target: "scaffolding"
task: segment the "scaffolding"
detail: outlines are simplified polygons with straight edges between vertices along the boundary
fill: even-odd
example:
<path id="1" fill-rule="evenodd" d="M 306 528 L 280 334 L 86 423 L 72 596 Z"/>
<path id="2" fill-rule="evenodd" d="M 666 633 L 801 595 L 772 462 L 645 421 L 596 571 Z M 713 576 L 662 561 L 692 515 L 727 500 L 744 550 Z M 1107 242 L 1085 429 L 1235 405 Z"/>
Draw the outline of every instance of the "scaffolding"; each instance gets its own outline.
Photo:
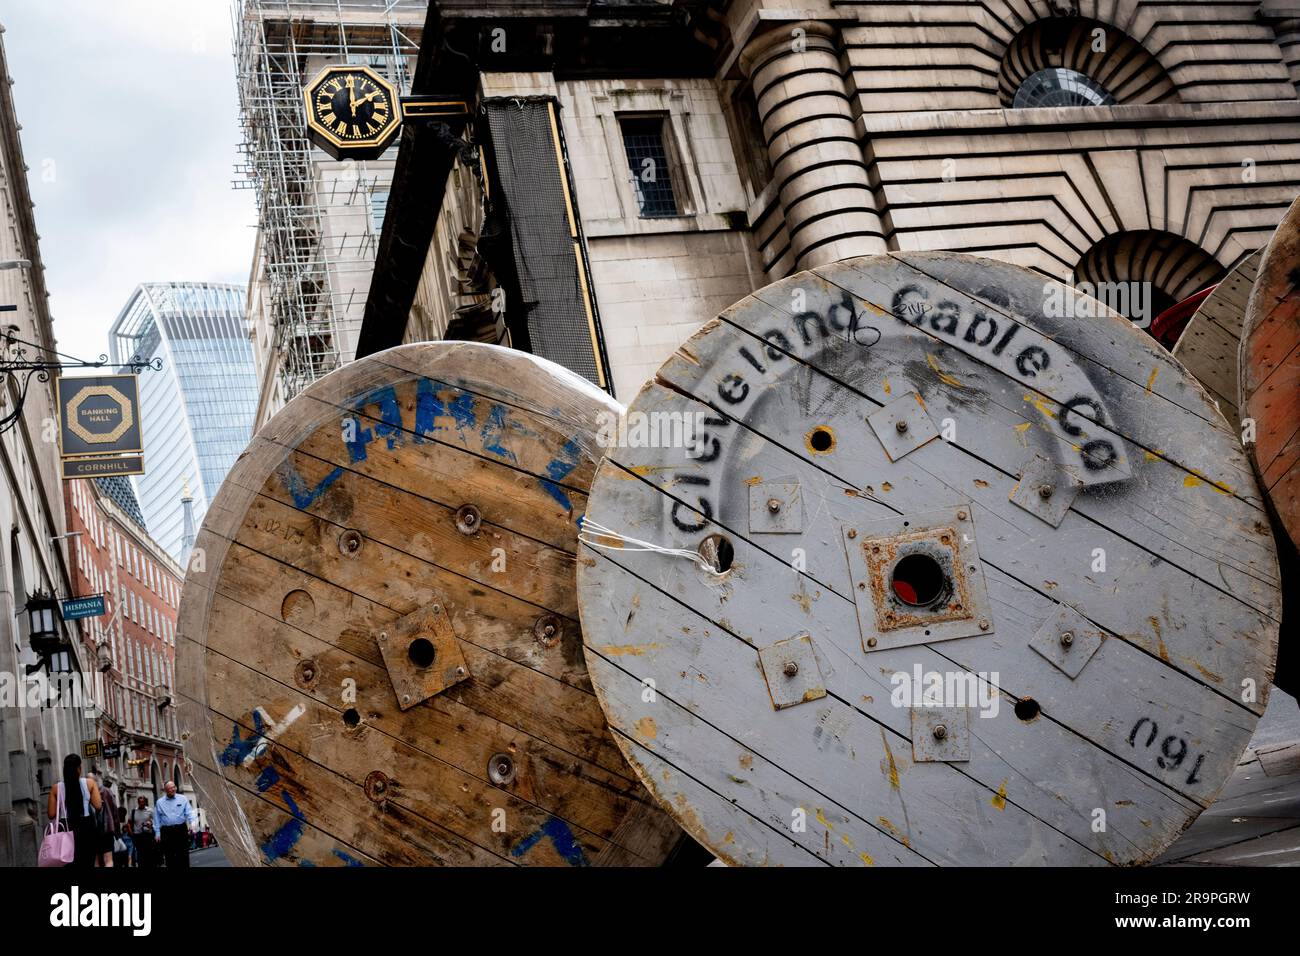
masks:
<path id="1" fill-rule="evenodd" d="M 302 88 L 326 63 L 363 63 L 383 73 L 407 94 L 428 5 L 426 0 L 233 0 L 234 34 L 243 142 L 236 186 L 256 189 L 262 250 L 253 281 L 262 283 L 263 306 L 274 337 L 267 361 L 274 362 L 284 402 L 315 380 L 353 358 L 377 246 L 383 204 L 391 177 L 391 160 L 334 162 L 310 144 L 303 113 Z"/>

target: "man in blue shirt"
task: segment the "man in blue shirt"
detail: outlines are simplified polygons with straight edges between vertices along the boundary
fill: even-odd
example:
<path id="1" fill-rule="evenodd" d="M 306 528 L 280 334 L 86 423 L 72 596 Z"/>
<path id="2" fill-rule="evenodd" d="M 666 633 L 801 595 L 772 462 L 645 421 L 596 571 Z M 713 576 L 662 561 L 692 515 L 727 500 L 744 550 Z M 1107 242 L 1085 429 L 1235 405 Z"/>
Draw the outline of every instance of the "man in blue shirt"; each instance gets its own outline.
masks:
<path id="1" fill-rule="evenodd" d="M 157 801 L 154 808 L 154 825 L 155 841 L 159 842 L 166 867 L 189 867 L 189 832 L 195 821 L 195 813 L 186 796 L 177 794 L 175 782 L 167 781 L 164 787 L 165 796 Z"/>

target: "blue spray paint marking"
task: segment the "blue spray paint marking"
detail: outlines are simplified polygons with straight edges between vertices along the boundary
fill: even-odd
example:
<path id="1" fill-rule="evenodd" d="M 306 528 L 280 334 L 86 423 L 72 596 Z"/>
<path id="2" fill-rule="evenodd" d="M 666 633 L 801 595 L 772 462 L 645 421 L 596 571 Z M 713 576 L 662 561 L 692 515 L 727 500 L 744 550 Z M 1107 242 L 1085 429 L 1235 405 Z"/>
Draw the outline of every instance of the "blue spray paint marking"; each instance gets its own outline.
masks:
<path id="1" fill-rule="evenodd" d="M 260 847 L 269 862 L 288 855 L 301 838 L 304 828 L 305 819 L 292 796 L 287 793 L 281 793 L 282 797 L 293 819 L 286 822 Z"/>
<path id="2" fill-rule="evenodd" d="M 476 427 L 475 400 L 473 395 L 459 391 L 443 382 L 423 378 L 417 386 L 415 434 L 417 441 L 427 441 L 430 434 L 446 427 L 438 422 L 439 418 L 451 417 L 455 424 L 455 428 L 463 434 L 465 429 L 472 429 Z M 454 391 L 456 396 L 447 404 L 437 394 L 440 389 Z"/>
<path id="3" fill-rule="evenodd" d="M 539 829 L 519 843 L 511 852 L 512 856 L 519 857 L 526 853 L 544 838 L 549 838 L 557 852 L 570 866 L 585 866 L 589 865 L 581 848 L 567 824 L 558 818 L 551 817 Z"/>
<path id="4" fill-rule="evenodd" d="M 280 476 L 283 484 L 290 494 L 297 509 L 306 510 L 316 503 L 319 499 L 343 473 L 343 467 L 336 467 L 328 473 L 314 486 L 309 486 L 293 466 L 287 461 L 280 467 Z"/>
<path id="5" fill-rule="evenodd" d="M 571 438 L 564 446 L 561 451 L 545 468 L 550 480 L 539 479 L 541 486 L 566 509 L 572 511 L 572 504 L 564 489 L 555 483 L 567 477 L 577 466 L 580 460 L 580 446 Z"/>
<path id="6" fill-rule="evenodd" d="M 332 853 L 349 867 L 363 867 L 365 864 L 360 860 L 340 849 L 334 849 Z"/>
<path id="7" fill-rule="evenodd" d="M 382 386 L 364 395 L 353 404 L 354 411 L 360 414 L 369 406 L 377 406 L 380 421 L 371 428 L 362 428 L 360 417 L 355 420 L 355 435 L 350 441 L 344 433 L 344 443 L 354 464 L 367 459 L 367 446 L 378 436 L 386 439 L 390 451 L 403 441 L 401 410 L 394 386 Z"/>
<path id="8" fill-rule="evenodd" d="M 495 403 L 490 410 L 487 423 L 483 427 L 480 433 L 485 450 L 511 462 L 518 463 L 515 454 L 501 444 L 501 440 L 506 424 L 506 410 L 504 406 Z"/>
<path id="9" fill-rule="evenodd" d="M 232 739 L 218 759 L 223 766 L 235 766 L 243 763 L 251 754 L 262 740 L 263 722 L 259 714 L 255 710 L 252 715 L 255 730 L 248 738 L 241 738 L 241 727 L 236 724 L 232 730 Z"/>
<path id="10" fill-rule="evenodd" d="M 265 792 L 281 780 L 280 773 L 272 766 L 268 766 L 263 769 L 256 782 L 256 785 L 259 792 Z"/>

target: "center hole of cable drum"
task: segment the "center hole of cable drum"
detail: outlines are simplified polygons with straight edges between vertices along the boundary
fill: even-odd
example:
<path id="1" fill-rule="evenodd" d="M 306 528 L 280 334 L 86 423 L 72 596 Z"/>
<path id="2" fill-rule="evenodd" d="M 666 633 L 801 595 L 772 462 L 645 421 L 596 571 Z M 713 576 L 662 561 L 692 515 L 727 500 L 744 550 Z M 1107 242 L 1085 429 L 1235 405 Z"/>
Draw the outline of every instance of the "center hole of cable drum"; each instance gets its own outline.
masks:
<path id="1" fill-rule="evenodd" d="M 410 660 L 416 667 L 426 668 L 433 664 L 435 657 L 435 648 L 431 641 L 422 637 L 412 641 L 408 648 L 408 656 Z"/>
<path id="2" fill-rule="evenodd" d="M 928 554 L 915 553 L 906 555 L 897 562 L 891 575 L 890 586 L 895 596 L 905 604 L 915 607 L 923 607 L 932 604 L 943 592 L 947 584 L 947 579 L 939 562 Z"/>

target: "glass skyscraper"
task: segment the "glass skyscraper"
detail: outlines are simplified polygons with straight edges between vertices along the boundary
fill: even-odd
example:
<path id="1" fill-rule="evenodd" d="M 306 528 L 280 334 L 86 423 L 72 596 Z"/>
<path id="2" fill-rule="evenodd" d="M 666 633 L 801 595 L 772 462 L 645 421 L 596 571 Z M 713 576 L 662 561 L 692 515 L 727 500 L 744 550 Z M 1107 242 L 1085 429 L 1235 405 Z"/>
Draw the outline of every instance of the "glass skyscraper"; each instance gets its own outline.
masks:
<path id="1" fill-rule="evenodd" d="M 133 357 L 162 359 L 162 372 L 143 371 L 139 379 L 145 467 L 145 474 L 132 479 L 151 536 L 183 565 L 188 561 L 182 499 L 187 488 L 193 503 L 194 522 L 199 522 L 231 466 L 250 440 L 258 395 L 257 376 L 244 313 L 245 291 L 241 286 L 210 283 L 148 283 L 138 286 L 110 331 L 110 360 L 117 366 Z"/>

